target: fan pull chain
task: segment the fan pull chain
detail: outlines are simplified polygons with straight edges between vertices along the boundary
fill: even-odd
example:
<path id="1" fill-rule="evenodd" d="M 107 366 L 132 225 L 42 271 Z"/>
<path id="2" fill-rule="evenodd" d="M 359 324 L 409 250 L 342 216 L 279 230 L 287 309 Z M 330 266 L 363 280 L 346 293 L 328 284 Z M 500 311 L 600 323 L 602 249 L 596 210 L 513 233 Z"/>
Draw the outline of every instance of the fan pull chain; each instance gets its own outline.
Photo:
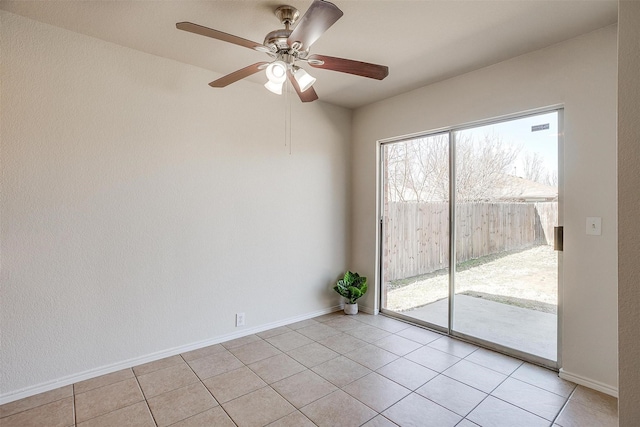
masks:
<path id="1" fill-rule="evenodd" d="M 284 87 L 284 95 L 283 97 L 285 105 L 284 108 L 284 119 L 285 127 L 284 131 L 285 137 L 285 148 L 288 144 L 289 149 L 289 153 L 291 156 L 292 152 L 291 123 L 291 101 L 290 82 L 286 80 Z"/>
<path id="2" fill-rule="evenodd" d="M 292 152 L 292 104 L 291 86 L 290 82 L 287 86 L 288 97 L 288 101 L 289 123 L 289 153 L 291 156 Z"/>
<path id="3" fill-rule="evenodd" d="M 285 82 L 284 87 L 284 94 L 283 98 L 284 106 L 284 136 L 284 144 L 286 148 L 287 146 L 287 125 L 288 127 L 287 118 L 287 114 L 286 110 L 287 106 L 287 102 L 288 82 Z"/>
<path id="4" fill-rule="evenodd" d="M 284 109 L 284 144 L 286 148 L 287 146 L 287 130 L 288 126 L 287 105 L 287 104 L 288 81 L 286 81 L 284 85 L 284 94 L 283 98 L 284 106 L 283 111 Z"/>

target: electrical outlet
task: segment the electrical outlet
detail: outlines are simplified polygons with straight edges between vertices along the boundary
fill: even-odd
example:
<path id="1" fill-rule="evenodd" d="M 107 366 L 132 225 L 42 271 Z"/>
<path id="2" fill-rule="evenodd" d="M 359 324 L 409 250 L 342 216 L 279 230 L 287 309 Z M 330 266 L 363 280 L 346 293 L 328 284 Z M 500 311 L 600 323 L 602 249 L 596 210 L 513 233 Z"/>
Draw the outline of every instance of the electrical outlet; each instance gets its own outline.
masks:
<path id="1" fill-rule="evenodd" d="M 236 316 L 236 327 L 243 326 L 245 325 L 245 313 L 237 313 Z"/>

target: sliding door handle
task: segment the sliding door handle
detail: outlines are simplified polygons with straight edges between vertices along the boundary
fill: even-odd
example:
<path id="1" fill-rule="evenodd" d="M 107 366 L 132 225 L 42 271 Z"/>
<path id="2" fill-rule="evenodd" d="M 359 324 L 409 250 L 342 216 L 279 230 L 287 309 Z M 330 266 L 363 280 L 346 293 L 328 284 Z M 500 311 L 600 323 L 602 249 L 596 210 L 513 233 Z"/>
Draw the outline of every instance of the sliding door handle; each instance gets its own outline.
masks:
<path id="1" fill-rule="evenodd" d="M 563 251 L 563 226 L 558 226 L 554 227 L 554 250 L 559 251 Z"/>

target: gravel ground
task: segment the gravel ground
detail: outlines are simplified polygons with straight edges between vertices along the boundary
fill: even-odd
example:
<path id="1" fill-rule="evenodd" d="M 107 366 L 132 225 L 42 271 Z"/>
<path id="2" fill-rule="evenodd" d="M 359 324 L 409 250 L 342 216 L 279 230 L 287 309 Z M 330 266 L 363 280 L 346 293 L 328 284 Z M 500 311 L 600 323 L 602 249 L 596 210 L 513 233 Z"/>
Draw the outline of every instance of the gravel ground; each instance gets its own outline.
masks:
<path id="1" fill-rule="evenodd" d="M 540 311 L 556 313 L 557 309 L 557 255 L 551 246 L 544 245 L 525 250 L 493 255 L 466 262 L 458 266 L 456 277 L 456 294 L 463 294 Z M 428 304 L 448 296 L 449 277 L 445 269 L 423 276 L 395 281 L 389 284 L 387 296 L 387 308 L 394 311 L 403 311 Z"/>

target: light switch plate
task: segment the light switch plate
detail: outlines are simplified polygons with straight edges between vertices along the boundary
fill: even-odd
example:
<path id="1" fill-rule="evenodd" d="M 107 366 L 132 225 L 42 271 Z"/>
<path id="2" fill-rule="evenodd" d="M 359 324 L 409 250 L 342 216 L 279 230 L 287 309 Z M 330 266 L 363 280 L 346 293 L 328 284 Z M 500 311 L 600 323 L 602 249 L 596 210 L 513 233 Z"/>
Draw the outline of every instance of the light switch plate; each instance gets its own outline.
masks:
<path id="1" fill-rule="evenodd" d="M 601 226 L 602 218 L 600 217 L 587 217 L 586 222 L 586 234 L 589 235 L 601 235 Z"/>

